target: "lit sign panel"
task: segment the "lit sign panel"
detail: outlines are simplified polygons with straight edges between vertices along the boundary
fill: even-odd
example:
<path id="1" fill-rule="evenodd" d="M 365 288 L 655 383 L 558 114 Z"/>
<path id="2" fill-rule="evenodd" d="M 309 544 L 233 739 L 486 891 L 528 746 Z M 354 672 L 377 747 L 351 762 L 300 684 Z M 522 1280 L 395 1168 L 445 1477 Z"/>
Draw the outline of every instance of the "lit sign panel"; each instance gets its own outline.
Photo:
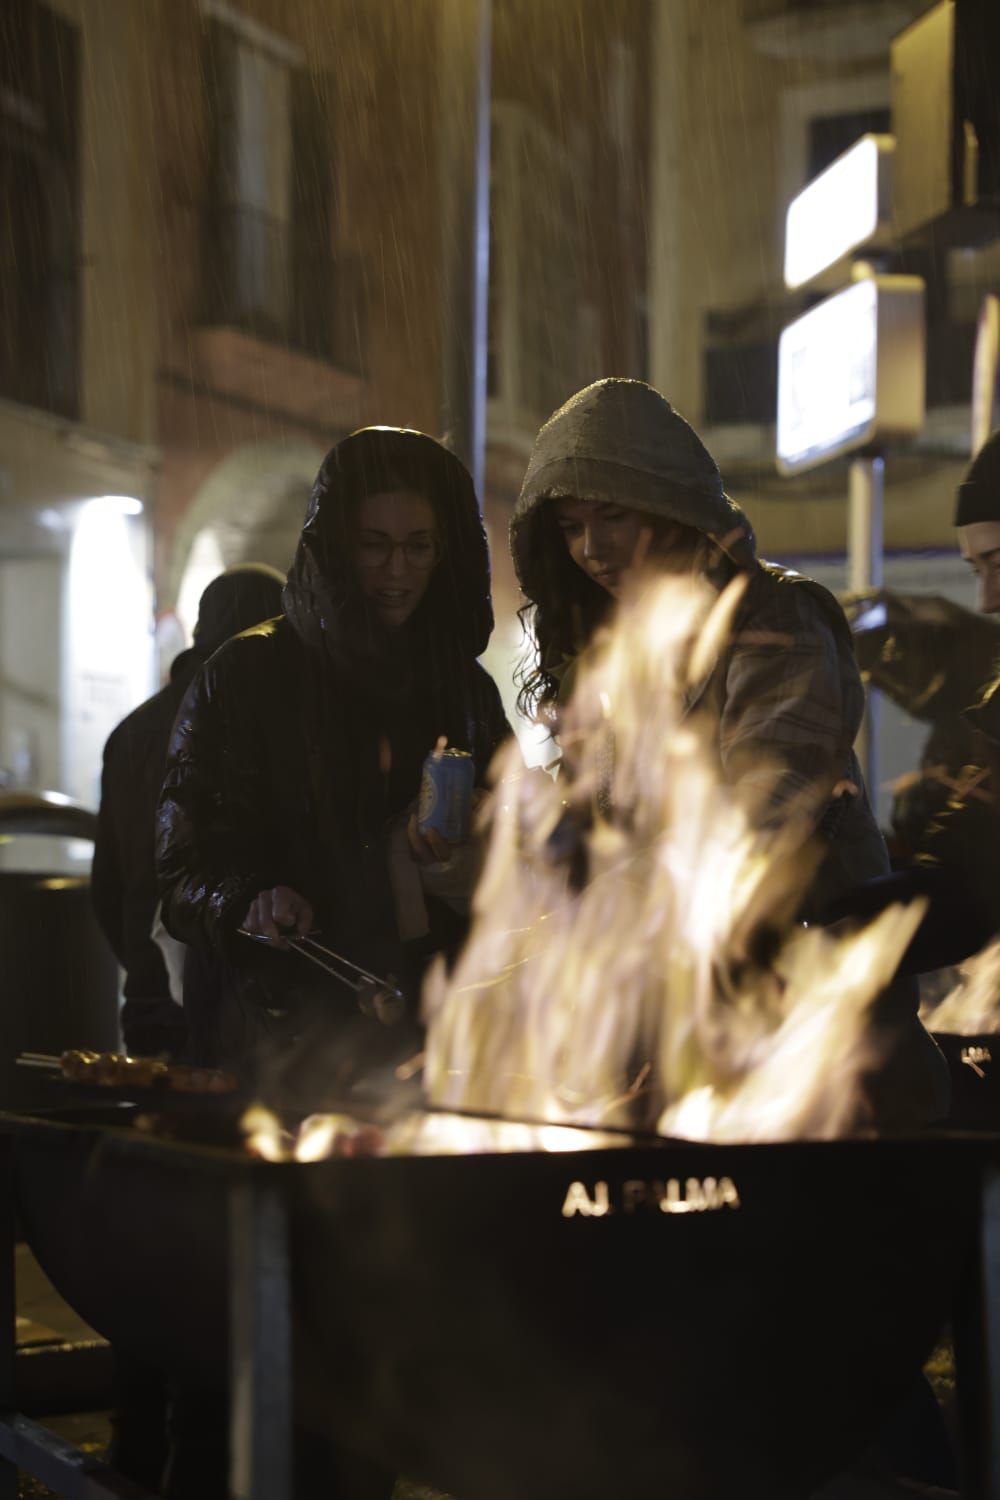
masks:
<path id="1" fill-rule="evenodd" d="M 784 274 L 786 286 L 793 289 L 807 285 L 826 270 L 844 260 L 852 251 L 884 244 L 890 235 L 890 168 L 895 144 L 893 136 L 867 134 L 810 183 L 791 203 L 787 211 Z"/>
<path id="2" fill-rule="evenodd" d="M 861 279 L 818 305 L 784 330 L 779 343 L 777 458 L 780 471 L 789 474 L 807 469 L 839 454 L 886 441 L 914 436 L 923 425 L 925 388 L 924 287 L 919 277 L 887 276 Z"/>

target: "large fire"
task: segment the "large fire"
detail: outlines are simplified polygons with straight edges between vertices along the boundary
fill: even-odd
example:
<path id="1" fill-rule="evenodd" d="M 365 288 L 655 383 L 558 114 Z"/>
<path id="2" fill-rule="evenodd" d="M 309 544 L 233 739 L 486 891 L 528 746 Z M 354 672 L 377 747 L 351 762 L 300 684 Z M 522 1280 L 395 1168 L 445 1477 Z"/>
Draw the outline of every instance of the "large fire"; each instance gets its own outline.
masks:
<path id="1" fill-rule="evenodd" d="M 925 1023 L 933 1032 L 961 1035 L 982 1035 L 1000 1032 L 1000 941 L 994 941 L 960 967 L 958 983 L 945 998 L 921 1015 Z"/>
<path id="2" fill-rule="evenodd" d="M 719 597 L 690 581 L 669 580 L 652 586 L 626 609 L 580 665 L 576 687 L 559 727 L 564 773 L 525 772 L 515 746 L 502 754 L 486 816 L 487 855 L 475 897 L 470 938 L 452 974 L 436 966 L 425 987 L 427 1111 L 395 1124 L 378 1150 L 426 1153 L 577 1149 L 623 1143 L 630 1131 L 723 1142 L 834 1137 L 868 1127 L 861 1078 L 878 1063 L 869 1012 L 920 922 L 921 906 L 891 908 L 864 930 L 840 936 L 795 924 L 794 914 L 817 860 L 809 806 L 769 816 L 775 773 L 762 763 L 737 795 L 723 779 L 715 753 L 716 728 L 703 713 L 689 711 L 724 644 L 741 591 L 735 584 Z M 297 1137 L 279 1141 L 277 1121 L 256 1136 L 266 1153 L 305 1158 L 344 1148 L 346 1126 L 315 1121 Z"/>
<path id="3" fill-rule="evenodd" d="M 740 592 L 735 585 L 718 598 L 691 582 L 670 580 L 651 587 L 626 609 L 585 661 L 560 729 L 566 774 L 557 780 L 520 770 L 515 749 L 507 752 L 491 807 L 488 857 L 475 899 L 472 935 L 452 975 L 437 967 L 424 993 L 429 1029 L 425 1075 L 428 1098 L 439 1108 L 580 1126 L 617 1126 L 703 1140 L 731 1141 L 834 1136 L 864 1127 L 861 1075 L 877 1064 L 869 1019 L 871 1002 L 890 980 L 921 916 L 920 907 L 893 908 L 863 931 L 840 937 L 794 925 L 793 914 L 815 861 L 806 806 L 770 827 L 766 811 L 775 776 L 765 764 L 737 796 L 722 779 L 713 750 L 713 725 L 688 711 L 724 642 Z"/>

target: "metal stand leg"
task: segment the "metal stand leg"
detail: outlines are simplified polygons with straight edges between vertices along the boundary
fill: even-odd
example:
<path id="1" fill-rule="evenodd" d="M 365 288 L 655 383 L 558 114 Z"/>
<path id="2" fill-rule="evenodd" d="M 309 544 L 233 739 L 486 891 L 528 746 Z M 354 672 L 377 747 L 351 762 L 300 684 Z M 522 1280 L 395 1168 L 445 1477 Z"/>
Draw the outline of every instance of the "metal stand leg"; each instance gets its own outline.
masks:
<path id="1" fill-rule="evenodd" d="M 853 458 L 849 470 L 848 525 L 848 586 L 852 592 L 863 593 L 883 585 L 883 520 L 884 460 L 880 456 Z M 878 723 L 877 694 L 869 691 L 866 712 L 856 746 L 872 804 L 877 806 L 878 790 Z"/>
<path id="2" fill-rule="evenodd" d="M 954 1329 L 961 1438 L 961 1500 L 1000 1500 L 1000 1345 L 1000 1168 L 986 1166 L 982 1179 L 980 1231 L 974 1261 L 966 1278 L 961 1301 L 956 1309 Z"/>
<path id="3" fill-rule="evenodd" d="M 231 1187 L 230 1216 L 231 1293 L 230 1300 L 230 1500 L 291 1500 L 292 1484 L 291 1321 L 287 1224 L 284 1205 L 277 1183 L 262 1167 Z"/>
<path id="4" fill-rule="evenodd" d="M 14 1140 L 9 1134 L 0 1137 L 0 1412 L 13 1413 L 16 1405 L 15 1382 L 16 1358 L 16 1291 L 15 1258 L 16 1219 L 14 1206 L 13 1161 Z M 18 1500 L 18 1470 L 16 1464 L 0 1455 L 0 1500 Z"/>

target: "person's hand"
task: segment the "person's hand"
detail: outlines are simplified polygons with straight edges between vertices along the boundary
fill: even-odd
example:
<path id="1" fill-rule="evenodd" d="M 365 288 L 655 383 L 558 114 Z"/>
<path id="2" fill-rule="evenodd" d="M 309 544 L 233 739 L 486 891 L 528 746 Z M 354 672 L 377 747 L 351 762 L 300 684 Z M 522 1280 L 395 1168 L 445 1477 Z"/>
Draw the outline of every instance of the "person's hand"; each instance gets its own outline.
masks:
<path id="1" fill-rule="evenodd" d="M 407 835 L 413 857 L 419 864 L 424 865 L 438 862 L 446 863 L 451 859 L 452 846 L 440 833 L 431 828 L 422 833 L 418 827 L 417 813 L 413 813 L 407 823 Z"/>
<path id="2" fill-rule="evenodd" d="M 272 939 L 274 947 L 285 948 L 290 937 L 307 935 L 312 929 L 314 918 L 312 906 L 305 898 L 287 886 L 280 886 L 259 893 L 251 904 L 242 925 L 246 931 Z"/>

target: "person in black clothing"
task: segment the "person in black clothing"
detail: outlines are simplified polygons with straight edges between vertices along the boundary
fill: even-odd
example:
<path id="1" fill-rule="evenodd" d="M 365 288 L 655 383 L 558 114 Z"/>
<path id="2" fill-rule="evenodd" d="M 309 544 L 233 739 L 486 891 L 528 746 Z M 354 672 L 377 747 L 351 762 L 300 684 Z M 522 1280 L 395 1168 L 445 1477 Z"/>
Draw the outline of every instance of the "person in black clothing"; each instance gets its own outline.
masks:
<path id="1" fill-rule="evenodd" d="M 260 564 L 244 564 L 228 570 L 208 584 L 201 597 L 193 645 L 175 658 L 167 685 L 127 716 L 109 736 L 104 752 L 101 800 L 91 882 L 92 898 L 98 920 L 125 972 L 122 1030 L 126 1050 L 135 1055 L 178 1055 L 186 1049 L 187 1029 L 182 1010 L 172 997 L 167 968 L 151 933 L 159 897 L 156 881 L 154 838 L 156 808 L 164 776 L 169 737 L 180 702 L 197 671 L 228 637 L 280 611 L 282 576 L 275 570 Z M 115 1350 L 114 1434 L 108 1458 L 117 1470 L 142 1486 L 157 1488 L 167 1453 L 165 1376 Z"/>
<path id="2" fill-rule="evenodd" d="M 176 722 L 159 812 L 158 859 L 164 922 L 170 932 L 198 951 L 199 984 L 185 984 L 185 1007 L 214 1017 L 211 1060 L 236 1070 L 266 1098 L 290 1084 L 316 1102 L 346 1092 L 361 1076 L 386 1069 L 413 1042 L 420 978 L 433 952 L 453 953 L 463 936 L 473 873 L 463 867 L 469 851 L 420 838 L 413 817 L 424 759 L 440 739 L 472 755 L 479 786 L 500 743 L 510 734 L 496 686 L 477 661 L 493 629 L 488 546 L 472 482 L 462 463 L 433 438 L 411 430 L 367 427 L 334 446 L 320 468 L 283 598 L 285 615 L 226 644 L 191 685 Z M 409 1025 L 388 1029 L 361 1012 L 349 990 L 287 950 L 287 936 L 321 932 L 324 944 L 378 976 L 394 976 L 410 1000 Z M 248 943 L 240 928 L 266 941 Z"/>
<path id="3" fill-rule="evenodd" d="M 101 798 L 91 880 L 92 899 L 98 920 L 125 973 L 122 1031 L 126 1050 L 135 1055 L 177 1054 L 183 1049 L 186 1033 L 182 1011 L 172 998 L 166 965 L 151 932 L 159 896 L 156 880 L 154 838 L 156 808 L 162 785 L 171 729 L 183 696 L 198 670 L 229 637 L 280 612 L 283 577 L 275 569 L 250 562 L 227 570 L 208 585 L 201 597 L 192 646 L 173 660 L 167 685 L 127 716 L 111 733 L 104 750 Z"/>
<path id="4" fill-rule="evenodd" d="M 958 488 L 954 519 L 961 555 L 978 580 L 978 612 L 968 610 L 946 598 L 881 590 L 855 596 L 845 603 L 855 634 L 858 660 L 868 680 L 913 717 L 931 726 L 916 772 L 897 787 L 892 813 L 894 863 L 901 866 L 917 857 L 930 827 L 953 799 L 964 794 L 965 768 L 982 765 L 983 748 L 968 709 L 978 701 L 1000 666 L 1000 430 L 981 447 Z"/>

